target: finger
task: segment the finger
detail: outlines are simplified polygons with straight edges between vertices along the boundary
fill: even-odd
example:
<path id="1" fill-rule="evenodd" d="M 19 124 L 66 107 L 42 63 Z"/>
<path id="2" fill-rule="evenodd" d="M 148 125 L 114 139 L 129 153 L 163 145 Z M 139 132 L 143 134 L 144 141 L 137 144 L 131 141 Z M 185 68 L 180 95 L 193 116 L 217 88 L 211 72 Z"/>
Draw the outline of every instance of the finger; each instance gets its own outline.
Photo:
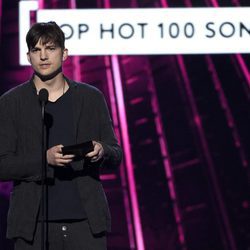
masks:
<path id="1" fill-rule="evenodd" d="M 93 151 L 89 152 L 87 155 L 86 153 L 86 157 L 89 157 L 90 158 L 95 156 L 99 154 L 98 153 L 97 151 Z"/>
<path id="2" fill-rule="evenodd" d="M 65 164 L 58 163 L 56 166 L 65 167 Z"/>
<path id="3" fill-rule="evenodd" d="M 89 158 L 96 156 L 100 155 L 99 154 L 100 149 L 98 148 L 93 148 L 95 149 L 87 154 L 86 153 L 86 157 L 91 157 Z"/>
<path id="4" fill-rule="evenodd" d="M 62 157 L 60 158 L 67 159 L 72 159 L 76 156 L 74 155 L 62 155 Z"/>
<path id="5" fill-rule="evenodd" d="M 59 159 L 63 159 L 61 158 L 65 159 L 69 158 L 73 158 L 76 156 L 72 154 L 68 155 L 64 155 L 60 153 L 56 153 L 55 156 L 55 158 Z"/>
<path id="6" fill-rule="evenodd" d="M 99 157 L 93 157 L 93 159 L 92 157 L 90 161 L 92 162 L 96 162 L 99 161 Z"/>
<path id="7" fill-rule="evenodd" d="M 56 148 L 56 152 L 61 153 L 62 153 L 62 148 L 65 147 L 61 144 L 59 145 L 57 145 Z"/>
<path id="8" fill-rule="evenodd" d="M 59 153 L 55 153 L 55 156 L 53 156 L 57 159 L 59 159 L 63 158 L 63 154 Z"/>
<path id="9" fill-rule="evenodd" d="M 56 162 L 58 162 L 58 164 L 67 164 L 72 162 L 72 159 L 60 159 Z"/>

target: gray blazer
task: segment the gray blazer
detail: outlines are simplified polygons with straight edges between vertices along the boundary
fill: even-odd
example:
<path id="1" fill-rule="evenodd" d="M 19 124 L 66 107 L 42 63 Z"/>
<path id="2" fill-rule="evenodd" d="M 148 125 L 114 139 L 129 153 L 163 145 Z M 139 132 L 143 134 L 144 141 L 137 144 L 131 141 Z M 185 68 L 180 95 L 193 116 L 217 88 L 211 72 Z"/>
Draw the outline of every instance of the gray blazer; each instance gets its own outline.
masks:
<path id="1" fill-rule="evenodd" d="M 5 181 L 13 181 L 14 185 L 10 198 L 10 205 L 8 215 L 8 219 L 7 238 L 21 237 L 29 241 L 33 239 L 34 232 L 41 199 L 41 187 L 40 183 L 41 177 L 41 115 L 40 106 L 32 78 L 31 80 L 16 87 L 0 97 L 0 180 Z M 97 233 L 104 231 L 109 231 L 111 226 L 110 219 L 110 214 L 107 202 L 99 176 L 99 168 L 103 166 L 115 168 L 120 164 L 122 157 L 122 151 L 115 136 L 106 103 L 101 92 L 95 88 L 89 85 L 75 82 L 65 78 L 67 81 L 72 91 L 75 143 L 79 143 L 90 140 L 95 140 L 100 142 L 104 149 L 104 157 L 102 161 L 93 164 L 82 161 L 72 162 L 72 168 L 76 171 L 80 171 L 81 175 L 74 180 L 78 186 L 82 203 L 86 213 L 92 232 Z M 53 178 L 53 168 L 48 168 L 47 177 Z"/>

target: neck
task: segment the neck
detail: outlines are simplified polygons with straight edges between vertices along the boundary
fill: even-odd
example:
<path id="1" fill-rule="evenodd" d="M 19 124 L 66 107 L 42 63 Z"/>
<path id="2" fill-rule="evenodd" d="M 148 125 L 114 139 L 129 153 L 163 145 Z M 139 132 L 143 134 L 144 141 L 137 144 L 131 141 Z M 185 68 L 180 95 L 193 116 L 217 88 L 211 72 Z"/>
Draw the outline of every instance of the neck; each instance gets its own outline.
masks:
<path id="1" fill-rule="evenodd" d="M 47 89 L 49 93 L 49 100 L 51 101 L 55 101 L 67 91 L 68 87 L 68 86 L 65 79 L 64 78 L 62 72 L 52 79 L 46 81 L 42 81 L 35 73 L 33 80 L 38 93 L 42 88 L 43 88 Z"/>

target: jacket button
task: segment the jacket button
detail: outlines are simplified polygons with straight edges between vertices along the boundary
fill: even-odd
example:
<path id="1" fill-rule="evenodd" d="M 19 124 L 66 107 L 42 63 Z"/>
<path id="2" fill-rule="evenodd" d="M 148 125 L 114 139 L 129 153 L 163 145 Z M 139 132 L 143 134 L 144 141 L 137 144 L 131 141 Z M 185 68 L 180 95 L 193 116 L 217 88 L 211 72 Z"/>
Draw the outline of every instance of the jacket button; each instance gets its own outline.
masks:
<path id="1" fill-rule="evenodd" d="M 67 231 L 67 226 L 62 226 L 62 231 Z"/>

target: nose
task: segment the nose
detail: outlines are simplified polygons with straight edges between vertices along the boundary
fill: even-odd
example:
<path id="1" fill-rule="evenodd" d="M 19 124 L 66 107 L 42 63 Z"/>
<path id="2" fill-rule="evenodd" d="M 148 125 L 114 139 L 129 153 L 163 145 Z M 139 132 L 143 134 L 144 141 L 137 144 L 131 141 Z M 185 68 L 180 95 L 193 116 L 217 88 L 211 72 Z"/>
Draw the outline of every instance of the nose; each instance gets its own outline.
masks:
<path id="1" fill-rule="evenodd" d="M 45 49 L 41 49 L 40 54 L 40 59 L 43 61 L 48 59 L 48 57 L 47 53 Z"/>

